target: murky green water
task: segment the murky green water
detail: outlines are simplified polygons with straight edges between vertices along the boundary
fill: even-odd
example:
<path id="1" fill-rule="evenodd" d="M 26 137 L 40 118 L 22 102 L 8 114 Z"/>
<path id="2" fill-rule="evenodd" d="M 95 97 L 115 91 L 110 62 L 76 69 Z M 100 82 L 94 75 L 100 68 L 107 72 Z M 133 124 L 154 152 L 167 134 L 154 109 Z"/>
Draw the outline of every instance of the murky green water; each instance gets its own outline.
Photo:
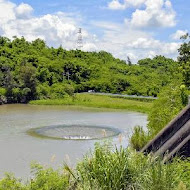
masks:
<path id="1" fill-rule="evenodd" d="M 93 109 L 67 108 L 60 106 L 42 106 L 20 105 L 4 105 L 0 107 L 0 177 L 2 177 L 5 171 L 14 172 L 18 176 L 23 177 L 30 174 L 30 165 L 31 161 L 35 160 L 44 165 L 50 165 L 54 167 L 61 166 L 64 160 L 71 165 L 73 165 L 79 160 L 93 147 L 94 143 L 102 140 L 90 140 L 86 139 L 78 140 L 60 140 L 45 138 L 38 138 L 27 133 L 28 130 L 35 128 L 47 126 L 57 126 L 64 125 L 71 126 L 75 125 L 84 126 L 103 126 L 121 131 L 122 137 L 122 143 L 121 141 L 121 137 L 115 136 L 111 138 L 115 144 L 119 145 L 120 143 L 125 146 L 127 146 L 129 137 L 134 126 L 137 125 L 146 126 L 147 122 L 147 116 L 139 113 L 118 111 L 119 112 L 102 110 L 100 109 Z M 97 133 L 90 128 L 89 133 Z"/>

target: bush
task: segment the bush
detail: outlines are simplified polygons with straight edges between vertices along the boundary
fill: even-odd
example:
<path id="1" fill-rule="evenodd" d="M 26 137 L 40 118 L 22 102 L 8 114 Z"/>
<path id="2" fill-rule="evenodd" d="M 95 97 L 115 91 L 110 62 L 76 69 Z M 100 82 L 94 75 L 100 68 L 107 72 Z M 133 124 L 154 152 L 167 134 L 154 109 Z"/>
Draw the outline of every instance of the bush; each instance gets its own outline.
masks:
<path id="1" fill-rule="evenodd" d="M 148 119 L 149 123 L 148 124 L 148 128 L 151 135 L 155 135 L 173 119 L 183 108 L 187 103 L 188 101 L 188 97 L 186 93 L 185 86 L 183 86 L 177 85 L 173 83 L 163 89 L 159 95 L 159 99 L 154 102 L 153 107 L 150 114 L 149 113 Z"/>
<path id="2" fill-rule="evenodd" d="M 48 84 L 44 83 L 43 84 L 39 84 L 36 89 L 37 93 L 37 99 L 46 99 L 50 97 L 50 88 Z"/>
<path id="3" fill-rule="evenodd" d="M 109 144 L 105 144 L 103 147 L 98 144 L 95 145 L 95 150 L 91 157 L 86 157 L 77 167 L 77 171 L 79 182 L 79 187 L 82 189 L 87 189 L 91 190 L 96 189 L 102 189 L 112 190 L 112 189 L 116 190 L 125 189 L 130 185 L 132 176 L 131 177 L 129 168 L 128 159 L 128 151 L 122 148 L 120 149 L 116 149 L 114 153 L 112 151 Z"/>
<path id="4" fill-rule="evenodd" d="M 148 134 L 145 132 L 141 126 L 136 126 L 134 129 L 132 136 L 130 139 L 130 143 L 131 147 L 137 150 L 138 151 L 140 150 L 146 145 L 150 138 Z"/>
<path id="5" fill-rule="evenodd" d="M 12 91 L 12 93 L 14 101 L 15 102 L 17 103 L 20 102 L 20 101 L 22 97 L 22 90 L 19 88 L 13 88 Z"/>
<path id="6" fill-rule="evenodd" d="M 0 86 L 0 105 L 6 103 L 7 103 L 7 99 L 6 96 L 7 90 L 5 88 L 1 88 Z"/>
<path id="7" fill-rule="evenodd" d="M 63 86 L 64 90 L 69 96 L 73 96 L 74 94 L 75 89 L 74 88 L 72 85 L 68 84 L 64 84 Z"/>
<path id="8" fill-rule="evenodd" d="M 0 96 L 5 96 L 6 94 L 6 89 L 5 88 L 1 88 L 0 86 Z"/>
<path id="9" fill-rule="evenodd" d="M 50 93 L 51 91 L 51 98 L 54 99 L 64 98 L 67 94 L 65 91 L 64 87 L 62 83 L 56 83 L 52 85 L 51 88 Z"/>
<path id="10" fill-rule="evenodd" d="M 29 188 L 31 190 L 64 190 L 68 189 L 69 185 L 69 179 L 70 175 L 66 174 L 62 168 L 62 171 L 58 170 L 54 170 L 51 168 L 44 169 L 41 165 L 37 164 L 33 164 L 32 167 L 34 178 L 30 181 Z"/>
<path id="11" fill-rule="evenodd" d="M 22 185 L 20 180 L 16 179 L 13 174 L 6 174 L 4 178 L 0 181 L 0 190 L 27 190 L 27 188 Z"/>

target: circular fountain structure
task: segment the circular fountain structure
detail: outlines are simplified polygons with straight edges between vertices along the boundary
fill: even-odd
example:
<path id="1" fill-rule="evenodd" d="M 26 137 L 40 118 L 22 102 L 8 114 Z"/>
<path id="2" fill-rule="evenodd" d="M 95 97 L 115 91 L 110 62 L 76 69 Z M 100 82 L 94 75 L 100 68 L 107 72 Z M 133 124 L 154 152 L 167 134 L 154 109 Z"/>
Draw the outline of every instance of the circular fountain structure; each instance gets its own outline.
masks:
<path id="1" fill-rule="evenodd" d="M 93 140 L 107 138 L 119 135 L 120 133 L 121 132 L 117 129 L 109 127 L 97 126 L 77 125 L 59 125 L 57 126 L 50 126 L 38 128 L 31 129 L 28 131 L 28 135 L 29 134 L 36 137 L 52 139 L 59 140 Z"/>

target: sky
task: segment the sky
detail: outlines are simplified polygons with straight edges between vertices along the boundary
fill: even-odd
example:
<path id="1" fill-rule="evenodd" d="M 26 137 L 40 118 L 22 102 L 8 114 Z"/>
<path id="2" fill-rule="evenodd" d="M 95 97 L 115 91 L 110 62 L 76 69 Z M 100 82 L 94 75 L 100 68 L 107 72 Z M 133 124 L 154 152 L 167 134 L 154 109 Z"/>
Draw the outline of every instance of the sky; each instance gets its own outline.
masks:
<path id="1" fill-rule="evenodd" d="M 0 0 L 0 35 L 5 36 L 12 39 L 13 35 L 19 37 L 24 36 L 27 40 L 32 41 L 38 38 L 45 40 L 49 46 L 57 47 L 61 46 L 66 49 L 76 49 L 77 35 L 78 28 L 82 28 L 83 44 L 82 50 L 87 51 L 99 51 L 103 50 L 111 53 L 116 57 L 125 60 L 129 57 L 135 64 L 139 59 L 148 58 L 152 58 L 157 55 L 163 55 L 175 59 L 178 54 L 177 50 L 182 42 L 179 37 L 190 31 L 189 19 L 190 21 L 190 1 L 186 0 L 36 0 Z"/>

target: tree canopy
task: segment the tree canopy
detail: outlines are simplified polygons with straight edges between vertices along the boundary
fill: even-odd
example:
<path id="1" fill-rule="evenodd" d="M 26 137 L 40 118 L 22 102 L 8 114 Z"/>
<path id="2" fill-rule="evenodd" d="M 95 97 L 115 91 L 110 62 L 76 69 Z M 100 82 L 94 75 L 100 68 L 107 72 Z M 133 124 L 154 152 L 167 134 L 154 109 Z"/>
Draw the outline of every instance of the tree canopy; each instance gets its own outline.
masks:
<path id="1" fill-rule="evenodd" d="M 157 96 L 161 89 L 175 79 L 181 79 L 184 75 L 184 81 L 189 85 L 189 73 L 186 78 L 187 73 L 183 74 L 187 67 L 181 62 L 190 59 L 182 56 L 186 56 L 186 50 L 183 48 L 190 45 L 188 41 L 187 45 L 184 44 L 179 50 L 180 54 L 179 59 L 181 64 L 171 59 L 161 56 L 157 56 L 152 59 L 145 59 L 139 60 L 137 64 L 132 64 L 129 57 L 127 62 L 125 61 L 114 58 L 111 54 L 104 51 L 96 52 L 85 52 L 78 50 L 64 50 L 61 46 L 58 48 L 48 47 L 44 41 L 40 39 L 37 39 L 31 42 L 26 41 L 24 37 L 11 40 L 5 37 L 0 37 L 0 93 L 0 97 L 4 96 L 8 102 L 25 102 L 36 99 L 53 98 L 62 98 L 67 95 L 74 92 L 85 92 L 89 90 L 93 90 L 97 92 L 122 93 L 132 95 Z"/>

